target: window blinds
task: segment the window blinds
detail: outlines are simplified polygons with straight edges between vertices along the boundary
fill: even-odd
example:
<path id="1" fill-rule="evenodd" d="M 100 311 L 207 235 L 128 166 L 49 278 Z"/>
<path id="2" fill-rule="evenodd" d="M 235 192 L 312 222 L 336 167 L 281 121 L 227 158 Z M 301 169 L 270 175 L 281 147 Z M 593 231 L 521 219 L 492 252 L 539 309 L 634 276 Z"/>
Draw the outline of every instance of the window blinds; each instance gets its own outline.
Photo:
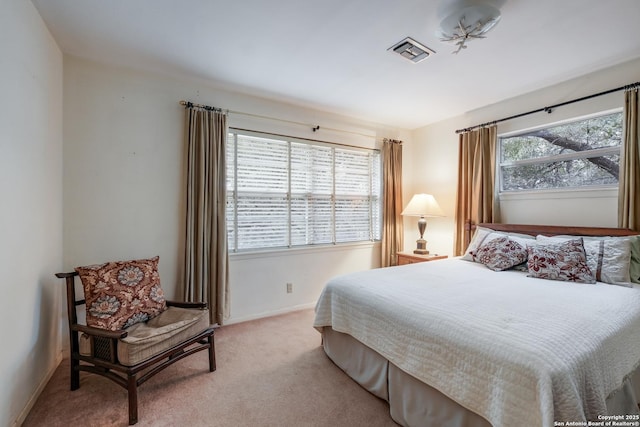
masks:
<path id="1" fill-rule="evenodd" d="M 302 142 L 297 140 L 277 139 L 252 133 L 232 132 L 228 135 L 227 154 L 227 224 L 230 250 L 235 251 L 379 240 L 381 217 L 380 152 L 373 150 L 348 149 L 327 144 Z"/>

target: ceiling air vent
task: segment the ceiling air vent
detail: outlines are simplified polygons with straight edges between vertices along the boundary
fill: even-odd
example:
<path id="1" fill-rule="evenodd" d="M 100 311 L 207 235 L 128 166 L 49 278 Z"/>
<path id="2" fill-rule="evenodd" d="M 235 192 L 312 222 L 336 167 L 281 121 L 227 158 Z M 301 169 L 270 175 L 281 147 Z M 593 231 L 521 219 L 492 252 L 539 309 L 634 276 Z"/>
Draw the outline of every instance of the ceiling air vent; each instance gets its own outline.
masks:
<path id="1" fill-rule="evenodd" d="M 395 52 L 414 63 L 417 63 L 427 58 L 435 52 L 422 44 L 409 37 L 408 37 L 388 49 Z"/>

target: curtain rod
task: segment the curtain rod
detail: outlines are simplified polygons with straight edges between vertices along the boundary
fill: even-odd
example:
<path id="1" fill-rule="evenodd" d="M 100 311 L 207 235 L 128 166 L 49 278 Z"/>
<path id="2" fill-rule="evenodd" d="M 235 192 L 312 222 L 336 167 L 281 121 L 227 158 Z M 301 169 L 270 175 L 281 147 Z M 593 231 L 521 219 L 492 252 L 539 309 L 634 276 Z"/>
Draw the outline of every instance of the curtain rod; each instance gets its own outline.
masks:
<path id="1" fill-rule="evenodd" d="M 613 89 L 586 96 L 545 107 L 518 114 L 492 121 L 466 128 L 455 130 L 456 134 L 470 131 L 482 127 L 499 123 L 539 112 L 543 112 L 551 113 L 553 109 L 559 107 L 597 97 L 605 95 L 622 90 L 636 89 L 636 88 L 640 87 L 640 82 L 636 82 L 631 84 L 630 84 Z"/>
<path id="2" fill-rule="evenodd" d="M 223 109 L 206 105 L 194 103 L 182 100 L 178 103 L 186 108 L 200 108 L 211 111 L 223 112 L 229 114 L 234 114 L 247 116 L 257 118 L 283 122 L 307 127 L 311 127 L 312 131 L 316 132 L 320 130 L 320 126 L 318 125 L 282 119 L 266 116 L 230 110 L 223 110 Z M 321 129 L 363 136 L 369 138 L 375 138 L 375 135 L 366 134 L 357 132 L 339 129 L 324 127 Z"/>
<path id="3" fill-rule="evenodd" d="M 228 113 L 229 111 L 227 110 L 225 111 L 220 108 L 209 106 L 207 105 L 194 103 L 187 101 L 182 100 L 178 103 L 186 107 L 184 108 L 200 108 L 211 111 L 223 112 Z"/>

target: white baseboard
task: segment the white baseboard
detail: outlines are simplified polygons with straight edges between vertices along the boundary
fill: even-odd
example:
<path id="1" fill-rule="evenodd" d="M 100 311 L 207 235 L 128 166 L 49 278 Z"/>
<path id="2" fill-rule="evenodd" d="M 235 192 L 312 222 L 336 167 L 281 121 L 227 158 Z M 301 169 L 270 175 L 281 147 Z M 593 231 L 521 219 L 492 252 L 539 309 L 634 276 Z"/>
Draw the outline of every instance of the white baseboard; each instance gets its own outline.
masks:
<path id="1" fill-rule="evenodd" d="M 20 427 L 24 422 L 29 413 L 35 404 L 38 398 L 48 383 L 63 359 L 63 351 L 59 351 L 53 364 L 50 368 L 47 373 L 44 377 L 21 412 L 18 417 L 11 425 L 11 427 Z"/>
<path id="2" fill-rule="evenodd" d="M 224 325 L 229 325 L 263 318 L 303 310 L 313 308 L 315 307 L 316 303 L 312 303 L 302 304 L 282 309 L 264 312 L 254 315 L 235 318 L 232 318 L 225 322 Z"/>

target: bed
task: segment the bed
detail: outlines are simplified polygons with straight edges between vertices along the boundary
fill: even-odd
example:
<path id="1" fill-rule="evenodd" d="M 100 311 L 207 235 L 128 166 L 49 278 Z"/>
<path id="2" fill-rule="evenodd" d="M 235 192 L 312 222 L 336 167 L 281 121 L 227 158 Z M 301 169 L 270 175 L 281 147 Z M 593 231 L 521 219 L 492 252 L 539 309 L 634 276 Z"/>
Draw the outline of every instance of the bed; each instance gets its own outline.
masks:
<path id="1" fill-rule="evenodd" d="M 635 232 L 626 229 L 493 224 L 479 224 L 464 257 L 359 272 L 337 277 L 327 283 L 317 303 L 314 325 L 322 334 L 324 350 L 330 359 L 368 391 L 389 402 L 391 419 L 404 426 L 563 426 L 613 422 L 631 426 L 640 426 L 638 399 L 640 392 L 640 287 L 629 274 L 640 261 L 640 239 Z M 590 264 L 595 284 L 529 277 L 529 260 L 496 272 L 472 257 L 498 242 L 519 242 L 533 259 L 551 248 L 577 246 L 577 239 L 582 245 L 585 263 Z"/>

